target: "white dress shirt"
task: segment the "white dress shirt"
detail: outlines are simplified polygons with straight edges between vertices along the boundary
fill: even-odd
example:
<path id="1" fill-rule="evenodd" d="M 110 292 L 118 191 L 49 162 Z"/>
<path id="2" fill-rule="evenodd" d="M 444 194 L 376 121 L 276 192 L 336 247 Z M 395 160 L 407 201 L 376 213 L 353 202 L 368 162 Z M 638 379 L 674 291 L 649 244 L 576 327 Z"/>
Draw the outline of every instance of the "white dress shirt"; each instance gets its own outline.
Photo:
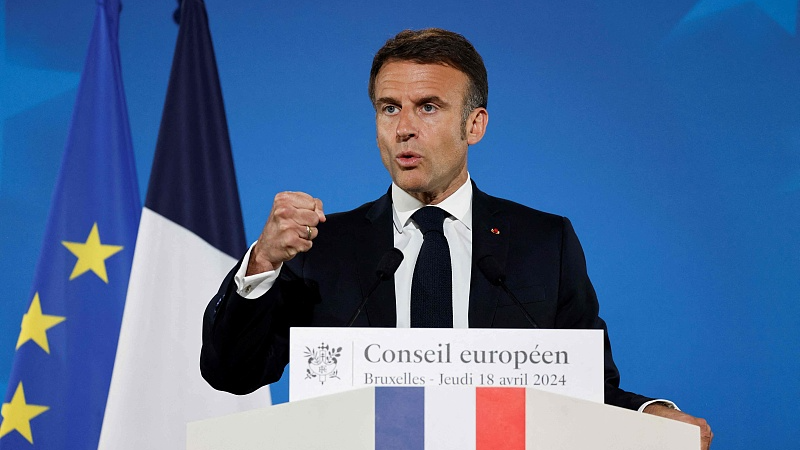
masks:
<path id="1" fill-rule="evenodd" d="M 452 268 L 453 328 L 468 328 L 469 324 L 468 317 L 470 288 L 472 244 L 472 185 L 469 178 L 459 189 L 436 206 L 446 211 L 450 216 L 445 219 L 443 229 L 449 245 Z M 393 184 L 391 189 L 393 204 L 394 246 L 403 252 L 404 258 L 395 275 L 395 284 L 397 319 L 397 328 L 410 328 L 411 290 L 414 269 L 423 241 L 423 234 L 411 217 L 414 213 L 426 205 Z"/>

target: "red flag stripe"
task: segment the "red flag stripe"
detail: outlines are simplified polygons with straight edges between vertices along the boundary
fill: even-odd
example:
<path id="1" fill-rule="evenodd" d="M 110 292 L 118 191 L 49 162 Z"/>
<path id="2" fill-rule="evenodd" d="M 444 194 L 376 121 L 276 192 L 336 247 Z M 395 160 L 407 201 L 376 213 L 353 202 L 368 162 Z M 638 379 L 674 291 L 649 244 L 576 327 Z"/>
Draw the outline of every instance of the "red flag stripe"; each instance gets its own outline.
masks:
<path id="1" fill-rule="evenodd" d="M 478 387 L 476 391 L 476 450 L 493 450 L 497 449 L 512 450 L 525 450 L 525 397 L 525 388 L 490 388 Z"/>

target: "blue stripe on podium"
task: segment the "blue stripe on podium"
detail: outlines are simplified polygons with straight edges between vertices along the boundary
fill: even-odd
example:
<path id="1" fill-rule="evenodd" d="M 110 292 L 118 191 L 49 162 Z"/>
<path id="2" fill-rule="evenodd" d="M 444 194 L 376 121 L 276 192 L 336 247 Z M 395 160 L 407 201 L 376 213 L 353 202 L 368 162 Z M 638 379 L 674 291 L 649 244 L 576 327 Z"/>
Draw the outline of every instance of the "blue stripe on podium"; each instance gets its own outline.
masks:
<path id="1" fill-rule="evenodd" d="M 424 450 L 424 387 L 375 387 L 375 450 Z"/>

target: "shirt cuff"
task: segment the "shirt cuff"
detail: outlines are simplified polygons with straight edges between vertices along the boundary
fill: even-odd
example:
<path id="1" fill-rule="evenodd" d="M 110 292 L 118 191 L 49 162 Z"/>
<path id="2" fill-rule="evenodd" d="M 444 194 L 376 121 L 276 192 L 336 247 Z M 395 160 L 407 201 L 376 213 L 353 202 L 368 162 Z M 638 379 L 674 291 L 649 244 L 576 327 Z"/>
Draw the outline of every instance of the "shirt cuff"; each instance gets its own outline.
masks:
<path id="1" fill-rule="evenodd" d="M 234 277 L 234 281 L 237 288 L 237 294 L 248 299 L 255 299 L 263 295 L 273 286 L 279 275 L 282 263 L 277 269 L 257 274 L 246 276 L 246 273 L 252 249 L 255 244 L 254 242 L 247 251 L 239 268 Z"/>
<path id="2" fill-rule="evenodd" d="M 667 407 L 673 409 L 680 411 L 680 408 L 673 402 L 669 400 L 663 399 L 656 399 L 646 402 L 638 408 L 638 412 L 643 412 L 646 407 L 651 404 L 658 403 L 662 404 Z"/>

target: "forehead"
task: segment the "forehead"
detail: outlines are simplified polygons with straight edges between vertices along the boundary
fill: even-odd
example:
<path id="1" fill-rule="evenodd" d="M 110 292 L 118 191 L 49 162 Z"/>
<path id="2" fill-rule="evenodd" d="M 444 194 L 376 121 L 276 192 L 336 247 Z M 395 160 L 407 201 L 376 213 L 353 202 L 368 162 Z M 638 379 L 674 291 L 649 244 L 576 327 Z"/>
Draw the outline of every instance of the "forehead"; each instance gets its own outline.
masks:
<path id="1" fill-rule="evenodd" d="M 376 98 L 391 97 L 406 95 L 410 97 L 421 97 L 436 96 L 444 98 L 462 99 L 467 89 L 468 77 L 462 71 L 443 64 L 423 64 L 410 61 L 402 61 L 396 60 L 385 63 L 376 76 L 375 85 L 375 92 Z"/>

